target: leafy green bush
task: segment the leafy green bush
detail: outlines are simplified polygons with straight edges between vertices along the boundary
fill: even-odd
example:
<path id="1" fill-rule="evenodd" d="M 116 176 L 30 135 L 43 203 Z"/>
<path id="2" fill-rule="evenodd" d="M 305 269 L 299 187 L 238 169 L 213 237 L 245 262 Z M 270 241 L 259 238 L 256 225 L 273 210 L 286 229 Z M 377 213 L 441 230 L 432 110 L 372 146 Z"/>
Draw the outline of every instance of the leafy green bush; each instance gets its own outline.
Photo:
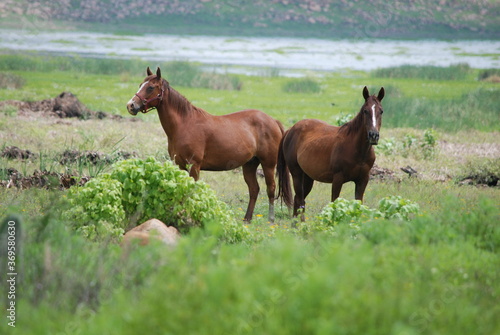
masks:
<path id="1" fill-rule="evenodd" d="M 382 216 L 379 212 L 364 205 L 358 200 L 347 200 L 342 198 L 338 198 L 333 202 L 325 206 L 317 218 L 325 225 L 336 225 L 340 223 L 352 223 L 359 222 L 363 218 L 364 220 L 378 216 Z"/>
<path id="2" fill-rule="evenodd" d="M 426 129 L 421 139 L 411 134 L 406 134 L 403 139 L 399 140 L 393 137 L 381 139 L 379 143 L 375 149 L 377 153 L 381 153 L 388 156 L 395 155 L 399 155 L 406 158 L 411 155 L 413 155 L 418 158 L 429 159 L 433 158 L 436 154 L 438 150 L 437 133 L 432 129 Z"/>
<path id="3" fill-rule="evenodd" d="M 379 201 L 379 205 L 378 209 L 385 219 L 391 219 L 395 218 L 408 221 L 411 219 L 411 214 L 419 214 L 420 208 L 418 204 L 411 201 L 412 200 L 402 198 L 401 196 L 389 196 L 391 197 L 386 197 Z"/>
<path id="4" fill-rule="evenodd" d="M 379 201 L 378 209 L 369 208 L 358 200 L 348 200 L 341 198 L 336 199 L 335 201 L 325 206 L 318 216 L 315 224 L 312 229 L 323 231 L 332 231 L 327 227 L 333 227 L 342 224 L 349 224 L 352 229 L 359 230 L 360 224 L 377 218 L 392 219 L 396 219 L 409 221 L 412 214 L 417 214 L 420 209 L 418 204 L 398 196 L 389 196 Z M 303 230 L 306 227 L 299 227 Z"/>
<path id="5" fill-rule="evenodd" d="M 321 91 L 320 86 L 315 80 L 309 78 L 306 78 L 302 79 L 297 79 L 291 80 L 287 82 L 283 85 L 283 91 L 291 93 L 318 93 Z"/>
<path id="6" fill-rule="evenodd" d="M 117 238 L 123 234 L 126 227 L 124 210 L 121 204 L 122 189 L 122 185 L 119 181 L 112 179 L 108 174 L 101 177 L 92 179 L 82 188 L 75 187 L 70 189 L 68 193 L 68 200 L 71 207 L 62 216 L 72 221 L 73 228 L 87 238 L 91 240 L 96 240 L 108 238 Z"/>
<path id="7" fill-rule="evenodd" d="M 244 226 L 236 223 L 231 213 L 225 204 L 217 199 L 215 192 L 205 182 L 195 182 L 188 174 L 169 161 L 161 163 L 151 157 L 145 160 L 137 159 L 126 160 L 115 163 L 111 172 L 94 179 L 82 187 L 73 189 L 67 194 L 72 208 L 65 212 L 65 217 L 71 220 L 75 228 L 91 239 L 101 239 L 105 234 L 114 237 L 120 235 L 127 226 L 133 226 L 152 218 L 156 218 L 185 232 L 194 227 L 203 227 L 206 222 L 215 222 L 223 227 L 221 234 L 222 239 L 232 242 L 237 242 L 245 239 L 247 232 Z"/>

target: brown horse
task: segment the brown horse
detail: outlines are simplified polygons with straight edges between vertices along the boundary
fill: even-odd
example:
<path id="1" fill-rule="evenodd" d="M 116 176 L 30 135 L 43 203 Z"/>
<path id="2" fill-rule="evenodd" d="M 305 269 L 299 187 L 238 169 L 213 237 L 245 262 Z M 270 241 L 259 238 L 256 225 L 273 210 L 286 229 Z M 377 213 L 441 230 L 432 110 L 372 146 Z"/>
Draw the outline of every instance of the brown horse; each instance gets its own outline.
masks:
<path id="1" fill-rule="evenodd" d="M 306 119 L 298 122 L 285 133 L 279 147 L 278 162 L 279 193 L 286 195 L 291 193 L 289 176 L 286 170 L 288 168 L 292 176 L 295 195 L 293 202 L 294 216 L 305 210 L 305 199 L 312 189 L 314 180 L 332 184 L 331 202 L 338 198 L 343 184 L 349 181 L 355 182 L 355 198 L 362 201 L 365 189 L 369 180 L 369 172 L 375 161 L 374 145 L 378 143 L 383 111 L 381 103 L 385 93 L 384 88 L 380 89 L 378 96 L 370 96 L 366 85 L 363 90 L 364 103 L 359 113 L 349 122 L 339 127 L 332 126 L 316 119 Z M 285 203 L 291 208 L 291 197 L 284 197 Z M 300 217 L 304 221 L 304 214 Z"/>
<path id="2" fill-rule="evenodd" d="M 198 181 L 200 170 L 220 171 L 229 170 L 242 166 L 244 179 L 248 186 L 250 199 L 245 216 L 246 222 L 251 220 L 259 190 L 259 186 L 256 174 L 258 166 L 262 165 L 269 201 L 269 220 L 274 221 L 275 180 L 274 175 L 277 160 L 279 144 L 284 132 L 284 127 L 279 122 L 261 111 L 250 109 L 216 117 L 193 105 L 183 96 L 170 86 L 169 82 L 162 78 L 159 67 L 154 75 L 148 67 L 146 77 L 137 92 L 128 103 L 127 108 L 130 114 L 135 115 L 140 111 L 145 113 L 152 109 L 157 109 L 161 124 L 168 138 L 168 151 L 171 158 L 181 168 L 189 172 L 190 176 Z"/>

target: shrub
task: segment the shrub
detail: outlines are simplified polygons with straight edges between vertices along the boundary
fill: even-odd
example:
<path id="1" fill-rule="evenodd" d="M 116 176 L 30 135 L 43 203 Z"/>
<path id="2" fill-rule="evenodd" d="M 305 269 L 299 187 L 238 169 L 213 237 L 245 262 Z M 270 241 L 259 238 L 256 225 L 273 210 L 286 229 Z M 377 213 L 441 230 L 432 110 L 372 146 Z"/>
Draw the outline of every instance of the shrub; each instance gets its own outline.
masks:
<path id="1" fill-rule="evenodd" d="M 146 160 L 136 159 L 125 160 L 114 164 L 112 172 L 94 179 L 83 187 L 73 189 L 69 192 L 68 197 L 72 208 L 65 213 L 65 217 L 73 220 L 73 227 L 91 239 L 100 239 L 105 235 L 113 237 L 120 235 L 127 226 L 138 224 L 152 218 L 156 218 L 168 224 L 176 227 L 182 232 L 186 232 L 193 227 L 203 227 L 206 222 L 215 222 L 223 227 L 221 231 L 221 238 L 230 242 L 238 242 L 244 240 L 247 234 L 245 226 L 235 224 L 232 214 L 224 203 L 218 200 L 213 190 L 203 182 L 195 182 L 188 174 L 169 161 L 161 163 L 152 158 Z"/>
<path id="2" fill-rule="evenodd" d="M 116 239 L 123 234 L 126 227 L 125 220 L 125 212 L 121 204 L 122 190 L 122 184 L 118 181 L 113 179 L 108 175 L 102 176 L 104 177 L 91 179 L 84 187 L 78 188 L 72 188 L 68 193 L 68 200 L 71 207 L 62 216 L 70 220 L 74 229 L 85 237 L 91 240 L 97 240 L 109 238 Z"/>

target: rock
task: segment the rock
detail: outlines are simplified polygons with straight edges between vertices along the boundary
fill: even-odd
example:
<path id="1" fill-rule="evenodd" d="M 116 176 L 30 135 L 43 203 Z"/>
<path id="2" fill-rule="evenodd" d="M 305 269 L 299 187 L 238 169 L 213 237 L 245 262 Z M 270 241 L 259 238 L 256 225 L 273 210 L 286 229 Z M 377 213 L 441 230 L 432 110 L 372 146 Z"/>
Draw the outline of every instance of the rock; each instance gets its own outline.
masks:
<path id="1" fill-rule="evenodd" d="M 139 240 L 139 245 L 148 245 L 152 238 L 157 239 L 161 241 L 167 245 L 172 247 L 176 245 L 180 237 L 179 231 L 174 227 L 165 225 L 163 222 L 157 219 L 151 219 L 126 232 L 123 238 L 122 246 L 128 246 L 135 240 Z"/>

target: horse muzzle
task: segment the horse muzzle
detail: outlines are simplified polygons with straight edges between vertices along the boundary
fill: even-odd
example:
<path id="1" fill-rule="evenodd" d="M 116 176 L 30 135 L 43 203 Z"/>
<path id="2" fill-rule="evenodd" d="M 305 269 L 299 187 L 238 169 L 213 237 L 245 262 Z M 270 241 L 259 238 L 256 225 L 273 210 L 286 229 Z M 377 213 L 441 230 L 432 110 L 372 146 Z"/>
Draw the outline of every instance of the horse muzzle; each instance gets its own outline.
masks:
<path id="1" fill-rule="evenodd" d="M 142 108 L 143 107 L 137 104 L 132 100 L 127 104 L 127 109 L 130 114 L 134 116 L 137 115 Z"/>
<path id="2" fill-rule="evenodd" d="M 377 131 L 369 131 L 368 134 L 368 140 L 371 145 L 377 145 L 379 140 L 379 132 Z"/>

